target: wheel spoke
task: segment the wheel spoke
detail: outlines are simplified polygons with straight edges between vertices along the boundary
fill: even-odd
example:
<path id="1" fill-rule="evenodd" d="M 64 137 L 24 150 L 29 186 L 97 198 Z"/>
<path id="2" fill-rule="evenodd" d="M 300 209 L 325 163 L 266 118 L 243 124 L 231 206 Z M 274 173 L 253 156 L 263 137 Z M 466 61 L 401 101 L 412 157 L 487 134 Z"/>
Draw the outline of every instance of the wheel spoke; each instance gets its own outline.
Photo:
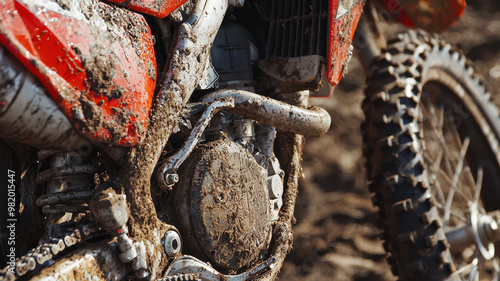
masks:
<path id="1" fill-rule="evenodd" d="M 474 202 L 477 203 L 479 202 L 482 186 L 483 178 L 483 171 L 482 167 L 479 167 L 477 173 L 477 179 L 475 191 Z"/>
<path id="2" fill-rule="evenodd" d="M 431 103 L 430 97 L 428 92 L 427 91 L 424 95 L 428 105 L 430 105 L 428 110 L 427 110 L 432 118 L 430 118 L 433 125 L 433 127 L 437 128 L 436 127 L 436 121 L 437 121 L 439 125 L 439 121 L 437 119 L 437 115 L 434 107 L 432 101 Z M 423 103 L 422 106 L 425 110 L 426 108 L 426 107 Z M 442 127 L 438 128 L 438 129 L 442 129 Z"/>
<path id="3" fill-rule="evenodd" d="M 442 105 L 440 105 L 440 112 L 438 124 L 439 128 L 439 131 L 443 132 L 444 118 L 444 106 Z"/>
<path id="4" fill-rule="evenodd" d="M 493 281 L 498 281 L 500 276 L 500 268 L 498 258 L 495 257 L 492 262 L 493 266 L 492 278 L 490 279 Z"/>
<path id="5" fill-rule="evenodd" d="M 440 170 L 439 169 L 438 174 L 442 182 L 441 181 L 440 186 L 442 183 L 445 187 L 448 186 L 449 186 L 451 190 L 453 185 L 453 181 L 444 171 Z M 471 200 L 473 199 L 472 195 L 470 196 L 464 193 L 464 190 L 458 188 L 454 190 L 456 193 L 461 195 L 464 198 L 468 198 Z M 446 203 L 442 204 L 445 205 L 446 205 Z M 458 182 L 457 185 L 458 187 Z"/>
<path id="6" fill-rule="evenodd" d="M 453 135 L 456 141 L 456 142 L 459 146 L 461 145 L 463 146 L 461 138 L 458 132 L 458 129 L 456 125 L 455 118 L 454 119 L 453 115 L 449 114 L 448 116 L 450 123 L 451 127 L 452 126 L 454 134 Z"/>
<path id="7" fill-rule="evenodd" d="M 441 185 L 439 181 L 436 181 L 434 185 L 442 208 L 443 207 L 444 207 L 446 203 L 443 191 L 442 190 Z"/>
<path id="8" fill-rule="evenodd" d="M 440 177 L 444 180 L 446 184 L 448 184 L 451 188 L 452 184 L 453 181 L 452 180 L 446 172 L 442 170 L 439 170 L 438 172 Z"/>
<path id="9" fill-rule="evenodd" d="M 475 267 L 477 267 L 478 263 L 478 259 L 476 256 L 471 263 L 464 266 L 455 271 L 452 275 L 453 276 L 457 276 L 463 274 L 467 272 L 469 272 Z"/>
<path id="10" fill-rule="evenodd" d="M 450 219 L 452 215 L 456 218 L 460 220 L 461 222 L 465 224 L 467 223 L 467 219 L 465 218 L 463 214 L 460 214 L 451 210 L 450 213 Z"/>
<path id="11" fill-rule="evenodd" d="M 477 187 L 477 185 L 476 181 L 473 176 L 470 168 L 467 164 L 467 166 L 465 166 L 463 170 L 464 176 L 465 177 L 463 182 L 464 186 L 469 187 Z M 471 191 L 470 198 L 467 198 L 471 200 L 469 201 L 474 201 L 475 196 L 474 198 L 475 191 Z M 477 190 L 477 188 L 476 189 L 473 190 Z"/>
<path id="12" fill-rule="evenodd" d="M 429 104 L 431 109 L 427 109 L 427 108 L 422 102 L 421 104 L 423 109 L 429 113 L 436 118 L 429 118 L 432 126 L 432 130 L 436 136 L 439 143 L 442 149 L 440 150 L 437 158 L 433 162 L 432 167 L 433 171 L 438 171 L 442 161 L 443 155 L 450 155 L 443 133 L 444 117 L 444 108 L 441 104 L 439 111 L 439 118 L 436 117 L 436 111 L 434 107 L 430 101 L 430 98 L 426 94 L 426 99 Z M 445 165 L 447 170 L 450 175 L 453 169 L 448 157 L 444 157 L 445 159 Z M 437 119 L 437 125 L 434 119 Z M 432 157 L 427 157 L 430 159 Z"/>
<path id="13" fill-rule="evenodd" d="M 441 165 L 441 163 L 443 159 L 444 153 L 444 149 L 440 149 L 442 150 L 439 150 L 438 155 L 434 161 L 434 163 L 432 165 L 432 171 L 437 171 Z"/>
<path id="14" fill-rule="evenodd" d="M 452 172 L 452 166 L 448 158 L 442 156 L 446 155 L 450 155 L 444 137 L 443 133 L 444 115 L 444 111 L 443 106 L 440 106 L 438 111 L 439 113 L 439 118 L 437 115 L 436 110 L 429 97 L 428 93 L 426 93 L 425 98 L 429 106 L 428 107 L 423 103 L 421 102 L 422 110 L 427 112 L 428 118 L 432 128 L 432 131 L 435 135 L 439 144 L 442 149 L 438 150 L 436 159 L 431 154 L 427 153 L 427 159 L 432 159 L 430 167 L 431 167 L 431 172 L 433 173 L 437 172 L 446 178 L 451 185 L 451 180 L 445 172 L 440 168 L 444 158 L 445 159 L 444 163 L 447 170 L 450 175 Z M 446 204 L 444 193 L 438 179 L 434 184 L 437 189 L 439 198 L 443 208 Z"/>
<path id="15" fill-rule="evenodd" d="M 476 265 L 472 267 L 470 271 L 468 281 L 478 281 L 479 279 L 478 265 Z"/>
<path id="16" fill-rule="evenodd" d="M 469 137 L 465 138 L 465 139 L 461 149 L 459 160 L 456 167 L 452 182 L 452 185 L 449 193 L 448 196 L 445 207 L 444 220 L 448 222 L 450 215 L 451 202 L 452 203 L 455 192 L 457 189 L 457 185 L 459 177 L 461 173 L 466 154 L 470 141 Z"/>

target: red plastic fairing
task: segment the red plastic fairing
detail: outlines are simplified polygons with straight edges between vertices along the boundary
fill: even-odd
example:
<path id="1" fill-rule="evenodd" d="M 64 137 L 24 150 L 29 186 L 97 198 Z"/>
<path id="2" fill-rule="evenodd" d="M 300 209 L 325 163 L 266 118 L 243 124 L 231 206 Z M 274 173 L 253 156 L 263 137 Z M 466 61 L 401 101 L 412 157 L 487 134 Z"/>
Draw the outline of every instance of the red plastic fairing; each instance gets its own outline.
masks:
<path id="1" fill-rule="evenodd" d="M 72 122 L 77 130 L 92 139 L 124 146 L 131 146 L 137 144 L 145 134 L 156 78 L 156 65 L 151 33 L 144 18 L 130 11 L 115 7 L 93 0 L 68 1 L 62 8 L 54 1 L 46 0 L 28 1 L 2 0 L 0 4 L 0 44 L 4 45 L 39 79 Z"/>
<path id="2" fill-rule="evenodd" d="M 107 0 L 110 2 L 120 5 L 124 6 L 133 10 L 160 18 L 164 18 L 174 11 L 176 9 L 188 0 Z"/>
<path id="3" fill-rule="evenodd" d="M 358 0 L 350 1 L 344 0 L 340 2 L 346 6 L 339 6 L 339 0 L 330 0 L 330 20 L 328 64 L 327 69 L 327 77 L 329 82 L 334 86 L 338 84 L 343 75 L 343 71 L 347 66 L 350 49 L 354 34 L 364 7 L 364 0 Z M 354 5 L 345 5 L 346 3 L 350 3 L 355 1 Z"/>
<path id="4" fill-rule="evenodd" d="M 461 17 L 466 6 L 465 0 L 417 0 L 413 1 L 401 0 L 384 0 L 386 8 L 396 20 L 409 27 L 415 27 L 423 29 L 430 32 L 439 32 L 447 29 L 454 25 L 457 19 Z"/>

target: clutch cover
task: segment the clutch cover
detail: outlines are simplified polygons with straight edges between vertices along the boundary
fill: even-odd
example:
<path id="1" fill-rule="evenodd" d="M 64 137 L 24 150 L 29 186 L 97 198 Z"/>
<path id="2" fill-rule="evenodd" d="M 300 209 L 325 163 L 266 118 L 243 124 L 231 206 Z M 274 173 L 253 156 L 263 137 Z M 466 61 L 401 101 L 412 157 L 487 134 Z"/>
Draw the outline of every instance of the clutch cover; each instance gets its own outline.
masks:
<path id="1" fill-rule="evenodd" d="M 175 205 L 180 223 L 180 229 L 184 242 L 184 251 L 202 259 L 206 258 L 216 267 L 228 270 L 233 270 L 252 265 L 260 259 L 267 249 L 271 236 L 271 224 L 269 206 L 269 197 L 267 185 L 267 170 L 257 163 L 253 155 L 241 146 L 227 138 L 223 138 L 198 147 L 185 162 L 179 170 L 180 181 L 174 190 Z"/>

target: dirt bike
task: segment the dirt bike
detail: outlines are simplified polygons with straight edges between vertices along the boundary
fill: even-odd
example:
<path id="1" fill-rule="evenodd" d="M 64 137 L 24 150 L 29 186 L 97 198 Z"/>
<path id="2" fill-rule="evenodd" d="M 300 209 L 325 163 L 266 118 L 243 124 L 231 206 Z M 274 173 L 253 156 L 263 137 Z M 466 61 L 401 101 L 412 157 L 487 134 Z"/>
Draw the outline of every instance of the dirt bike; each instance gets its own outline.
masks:
<path id="1" fill-rule="evenodd" d="M 380 6 L 356 0 L 248 0 L 99 1 L 95 0 L 5 0 L 0 2 L 0 143 L 1 240 L 0 280 L 253 280 L 269 280 L 275 278 L 292 243 L 292 227 L 304 135 L 322 135 L 330 128 L 330 117 L 324 109 L 308 106 L 309 97 L 329 96 L 347 69 L 354 47 L 369 74 L 364 109 L 367 119 L 363 126 L 368 174 L 380 213 L 395 274 L 407 280 L 476 278 L 480 268 L 493 276 L 499 272 L 493 244 L 499 240 L 495 196 L 498 179 L 498 114 L 466 59 L 458 51 L 437 37 L 420 32 L 407 33 L 386 44 L 378 24 L 377 11 L 385 11 L 403 23 L 436 31 L 451 25 L 465 7 L 461 1 L 438 1 L 436 5 L 418 5 L 413 2 L 381 1 Z M 458 201 L 453 198 L 466 195 L 471 198 Z"/>

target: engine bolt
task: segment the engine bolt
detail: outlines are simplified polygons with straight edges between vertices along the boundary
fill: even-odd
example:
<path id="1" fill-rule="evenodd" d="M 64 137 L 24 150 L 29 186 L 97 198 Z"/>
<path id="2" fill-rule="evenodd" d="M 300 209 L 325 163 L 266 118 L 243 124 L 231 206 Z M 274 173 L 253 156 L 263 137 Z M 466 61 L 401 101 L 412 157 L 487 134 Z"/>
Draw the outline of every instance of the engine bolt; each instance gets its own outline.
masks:
<path id="1" fill-rule="evenodd" d="M 179 180 L 179 176 L 177 174 L 173 173 L 169 173 L 165 174 L 165 181 L 167 185 L 171 186 L 178 182 Z"/>
<path id="2" fill-rule="evenodd" d="M 271 200 L 272 199 L 276 199 L 281 197 L 283 192 L 283 184 L 280 176 L 278 175 L 274 175 L 269 177 L 268 178 L 268 186 Z"/>
<path id="3" fill-rule="evenodd" d="M 179 235 L 176 231 L 170 230 L 165 233 L 165 235 L 163 240 L 164 248 L 164 249 L 168 257 L 173 257 L 178 253 L 180 252 L 181 248 L 181 239 Z"/>

